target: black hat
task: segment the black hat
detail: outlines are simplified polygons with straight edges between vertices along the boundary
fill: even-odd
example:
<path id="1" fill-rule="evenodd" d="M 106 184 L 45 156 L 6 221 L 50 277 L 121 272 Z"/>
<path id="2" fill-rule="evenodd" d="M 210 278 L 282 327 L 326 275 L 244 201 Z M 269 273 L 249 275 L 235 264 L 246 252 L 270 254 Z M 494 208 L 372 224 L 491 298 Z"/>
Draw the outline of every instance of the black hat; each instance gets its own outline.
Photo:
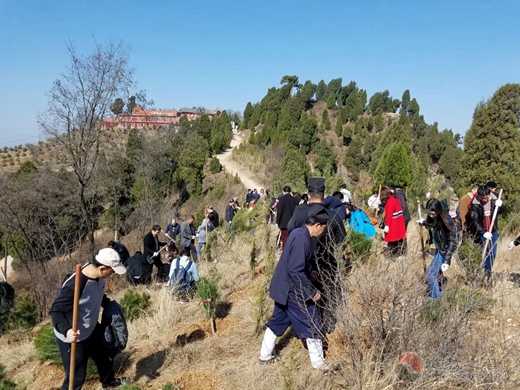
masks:
<path id="1" fill-rule="evenodd" d="M 308 179 L 308 191 L 311 193 L 324 193 L 325 191 L 325 179 L 321 177 L 312 177 Z"/>
<path id="2" fill-rule="evenodd" d="M 493 181 L 489 181 L 484 185 L 488 188 L 492 189 L 497 188 L 497 183 Z"/>

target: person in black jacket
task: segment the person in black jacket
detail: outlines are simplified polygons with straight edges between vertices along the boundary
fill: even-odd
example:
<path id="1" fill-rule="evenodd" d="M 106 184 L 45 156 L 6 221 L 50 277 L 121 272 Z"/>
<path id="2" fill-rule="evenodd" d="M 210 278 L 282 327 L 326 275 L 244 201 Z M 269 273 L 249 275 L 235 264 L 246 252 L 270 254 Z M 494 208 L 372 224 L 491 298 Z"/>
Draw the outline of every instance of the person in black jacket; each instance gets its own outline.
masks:
<path id="1" fill-rule="evenodd" d="M 131 285 L 147 284 L 151 283 L 153 269 L 153 265 L 148 261 L 147 257 L 143 255 L 141 251 L 136 251 L 134 255 L 129 258 L 127 262 L 127 279 Z"/>
<path id="2" fill-rule="evenodd" d="M 493 226 L 491 227 L 492 219 L 495 209 L 502 207 L 503 201 L 492 195 L 490 188 L 485 186 L 479 186 L 477 193 L 470 206 L 469 213 L 469 218 L 465 219 L 468 225 L 468 231 L 473 237 L 475 242 L 484 247 L 486 241 L 490 241 L 488 247 L 484 262 L 484 269 L 487 281 L 491 276 L 492 270 L 497 251 L 497 244 L 499 239 L 498 220 L 498 214 Z"/>
<path id="3" fill-rule="evenodd" d="M 283 249 L 289 235 L 288 230 L 288 225 L 291 218 L 298 203 L 296 199 L 291 195 L 291 189 L 288 185 L 283 188 L 283 194 L 278 199 L 276 206 L 276 222 L 280 230 L 280 246 L 283 251 Z"/>
<path id="4" fill-rule="evenodd" d="M 104 292 L 107 280 L 114 272 L 120 275 L 125 273 L 126 269 L 122 263 L 119 255 L 113 248 L 105 248 L 100 250 L 91 262 L 83 266 L 80 275 L 80 294 L 78 316 L 78 330 L 75 334 L 72 329 L 72 319 L 75 279 L 73 274 L 66 279 L 51 307 L 50 312 L 55 337 L 59 348 L 65 371 L 65 378 L 61 390 L 68 390 L 71 343 L 77 341 L 74 389 L 81 389 L 86 377 L 87 365 L 89 357 L 93 360 L 97 368 L 103 389 L 115 388 L 121 385 L 122 381 L 115 376 L 112 360 L 103 347 L 103 328 L 98 322 L 100 311 L 109 301 Z"/>
<path id="5" fill-rule="evenodd" d="M 275 302 L 274 312 L 267 324 L 260 351 L 260 361 L 265 363 L 271 361 L 275 358 L 273 354 L 277 337 L 281 337 L 290 325 L 296 336 L 306 342 L 312 366 L 317 369 L 324 369 L 328 368 L 323 356 L 323 347 L 321 337 L 321 316 L 316 304 L 321 298 L 321 293 L 313 281 L 313 258 L 314 246 L 312 238 L 321 236 L 325 232 L 328 219 L 328 215 L 322 207 L 315 205 L 308 210 L 308 216 L 304 226 L 294 229 L 291 233 L 273 275 L 269 290 L 270 296 Z"/>
<path id="6" fill-rule="evenodd" d="M 450 266 L 452 257 L 458 246 L 459 242 L 459 230 L 458 225 L 450 215 L 447 203 L 434 199 L 430 199 L 427 204 L 428 214 L 426 220 L 418 220 L 419 224 L 427 227 L 430 233 L 431 239 L 437 250 L 427 271 L 426 278 L 428 285 L 428 292 L 430 297 L 434 299 L 440 298 L 442 294 L 441 286 L 439 284 L 439 275 L 445 273 Z"/>
<path id="7" fill-rule="evenodd" d="M 329 217 L 326 233 L 316 240 L 316 249 L 314 257 L 315 273 L 318 275 L 316 279 L 322 291 L 322 298 L 319 306 L 322 313 L 323 323 L 323 329 L 325 333 L 330 333 L 334 330 L 336 321 L 335 316 L 335 310 L 336 306 L 340 300 L 340 283 L 337 260 L 335 254 L 338 247 L 343 242 L 346 233 L 344 224 L 339 213 L 332 209 L 328 209 L 325 205 L 324 195 L 325 189 L 325 179 L 318 177 L 311 177 L 308 181 L 308 191 L 309 200 L 307 204 L 300 205 L 296 208 L 288 225 L 289 234 L 293 230 L 304 225 L 310 210 L 317 206 L 321 207 L 325 209 Z"/>
<path id="8" fill-rule="evenodd" d="M 159 234 L 161 231 L 160 225 L 153 225 L 151 230 L 148 234 L 144 236 L 143 243 L 143 252 L 144 256 L 148 259 L 149 263 L 154 264 L 157 269 L 157 274 L 158 278 L 161 278 L 163 273 L 161 257 L 160 252 L 160 248 L 167 243 L 159 241 Z"/>

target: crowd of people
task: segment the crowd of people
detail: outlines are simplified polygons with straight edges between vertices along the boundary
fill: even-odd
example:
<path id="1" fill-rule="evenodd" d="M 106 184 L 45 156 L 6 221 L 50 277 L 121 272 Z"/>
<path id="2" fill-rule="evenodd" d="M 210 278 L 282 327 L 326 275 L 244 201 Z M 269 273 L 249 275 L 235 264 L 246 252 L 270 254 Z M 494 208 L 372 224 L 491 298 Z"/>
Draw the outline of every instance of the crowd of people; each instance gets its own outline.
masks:
<path id="1" fill-rule="evenodd" d="M 242 207 L 236 198 L 230 199 L 225 210 L 225 227 L 231 225 L 238 210 L 245 208 L 254 208 L 263 197 L 270 206 L 268 222 L 277 224 L 279 231 L 277 244 L 281 253 L 270 282 L 269 293 L 275 303 L 273 313 L 266 325 L 260 349 L 260 363 L 274 362 L 276 341 L 289 327 L 306 345 L 312 367 L 322 370 L 331 369 L 324 356 L 324 344 L 326 337 L 335 328 L 335 309 L 342 293 L 338 287 L 339 262 L 349 259 L 338 259 L 336 250 L 347 237 L 347 228 L 369 240 L 374 240 L 378 235 L 378 226 L 384 245 L 384 255 L 392 259 L 406 254 L 408 226 L 411 219 L 405 192 L 402 188 L 383 186 L 368 200 L 366 208 L 355 206 L 351 192 L 343 185 L 326 197 L 324 178 L 309 178 L 308 193 L 301 195 L 293 193 L 290 186 L 284 186 L 279 198 L 270 199 L 267 191 L 248 190 Z M 74 284 L 72 276 L 65 281 L 50 311 L 55 334 L 66 372 L 63 389 L 67 389 L 71 342 L 76 341 L 79 347 L 76 353 L 75 388 L 81 388 L 86 376 L 86 363 L 90 357 L 95 362 L 104 388 L 115 388 L 122 382 L 116 378 L 113 369 L 113 355 L 105 353 L 108 344 L 116 352 L 126 343 L 125 335 L 126 325 L 121 322 L 122 313 L 116 302 L 109 300 L 104 294 L 105 280 L 114 273 L 125 274 L 132 285 L 147 284 L 156 281 L 165 285 L 183 302 L 192 297 L 199 275 L 197 264 L 202 255 L 210 233 L 220 225 L 219 213 L 212 207 L 207 207 L 201 222 L 196 229 L 194 216 L 188 215 L 182 222 L 173 217 L 162 232 L 161 225 L 153 225 L 143 239 L 143 249 L 130 256 L 127 249 L 120 242 L 112 241 L 82 268 L 80 281 L 79 330 L 72 332 L 72 313 Z M 446 272 L 462 240 L 471 240 L 484 248 L 482 265 L 487 281 L 491 277 L 499 237 L 497 216 L 504 203 L 494 181 L 475 187 L 456 202 L 434 198 L 428 195 L 425 203 L 419 205 L 417 225 L 428 232 L 427 246 L 434 246 L 434 253 L 430 264 L 425 271 L 428 296 L 432 299 L 440 298 L 443 292 Z M 111 317 L 99 324 L 98 319 L 102 307 Z M 107 341 L 107 327 L 120 336 Z M 520 236 L 508 244 L 509 250 L 520 245 Z"/>

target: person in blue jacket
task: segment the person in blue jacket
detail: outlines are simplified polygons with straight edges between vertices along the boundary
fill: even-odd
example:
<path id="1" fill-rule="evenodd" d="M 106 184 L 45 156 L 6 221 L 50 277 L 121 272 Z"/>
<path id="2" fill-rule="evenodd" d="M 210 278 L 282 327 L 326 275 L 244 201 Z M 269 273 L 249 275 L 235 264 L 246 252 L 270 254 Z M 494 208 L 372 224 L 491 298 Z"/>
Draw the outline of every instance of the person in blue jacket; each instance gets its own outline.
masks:
<path id="1" fill-rule="evenodd" d="M 316 303 L 320 300 L 321 294 L 313 281 L 312 275 L 314 268 L 314 247 L 313 238 L 321 236 L 326 231 L 329 215 L 321 204 L 310 205 L 304 226 L 296 228 L 291 232 L 273 275 L 269 290 L 270 296 L 275 302 L 274 312 L 267 324 L 260 351 L 260 361 L 264 363 L 272 361 L 275 357 L 273 353 L 275 348 L 276 338 L 282 336 L 290 325 L 296 336 L 306 342 L 312 367 L 318 369 L 327 370 L 328 366 L 324 359 L 323 352 L 321 315 Z"/>

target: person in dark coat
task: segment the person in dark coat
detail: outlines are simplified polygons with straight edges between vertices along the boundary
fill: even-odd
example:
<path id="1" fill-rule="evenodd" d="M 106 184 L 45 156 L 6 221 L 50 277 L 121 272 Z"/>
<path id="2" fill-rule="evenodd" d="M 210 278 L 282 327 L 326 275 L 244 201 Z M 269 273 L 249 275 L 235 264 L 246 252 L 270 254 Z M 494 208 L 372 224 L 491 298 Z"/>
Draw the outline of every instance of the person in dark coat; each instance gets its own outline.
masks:
<path id="1" fill-rule="evenodd" d="M 145 284 L 150 284 L 153 270 L 153 265 L 148 260 L 146 256 L 144 256 L 142 252 L 136 251 L 134 255 L 129 258 L 127 262 L 127 279 L 130 284 L 134 285 Z"/>
<path id="2" fill-rule="evenodd" d="M 276 222 L 280 230 L 280 246 L 282 250 L 287 240 L 289 234 L 288 231 L 288 225 L 291 218 L 298 203 L 296 199 L 291 195 L 291 189 L 288 185 L 283 188 L 283 194 L 278 199 L 276 206 Z"/>
<path id="3" fill-rule="evenodd" d="M 103 347 L 103 328 L 98 322 L 100 311 L 109 301 L 105 294 L 107 279 L 114 273 L 121 275 L 127 271 L 122 263 L 119 254 L 113 249 L 108 247 L 100 250 L 90 262 L 82 266 L 80 276 L 78 319 L 78 328 L 76 332 L 72 330 L 72 324 L 75 283 L 75 274 L 70 275 L 64 282 L 51 306 L 49 313 L 51 317 L 55 339 L 58 346 L 64 367 L 65 377 L 61 389 L 65 390 L 69 389 L 69 371 L 71 347 L 71 342 L 76 342 L 75 369 L 73 388 L 77 390 L 81 389 L 86 378 L 88 360 L 92 358 L 97 368 L 100 381 L 104 388 L 116 388 L 122 384 L 122 379 L 116 378 L 112 359 Z"/>
<path id="4" fill-rule="evenodd" d="M 275 358 L 273 354 L 277 337 L 281 337 L 290 325 L 297 337 L 306 342 L 311 363 L 314 368 L 323 370 L 328 368 L 323 356 L 323 346 L 321 338 L 321 316 L 316 303 L 321 299 L 321 294 L 312 277 L 313 267 L 314 244 L 312 238 L 319 237 L 325 232 L 328 220 L 328 213 L 318 205 L 314 205 L 308 211 L 308 215 L 304 226 L 294 229 L 288 239 L 281 258 L 275 269 L 269 290 L 270 296 L 275 302 L 274 312 L 267 324 L 260 351 L 260 361 L 265 363 Z"/>
<path id="5" fill-rule="evenodd" d="M 325 180 L 319 177 L 311 177 L 308 181 L 308 192 L 309 200 L 307 204 L 300 205 L 296 208 L 288 225 L 289 233 L 296 228 L 303 226 L 308 216 L 309 211 L 318 205 L 326 210 L 329 217 L 329 221 L 326 233 L 317 240 L 314 260 L 317 277 L 317 282 L 322 292 L 322 298 L 319 305 L 323 320 L 323 329 L 325 333 L 330 333 L 334 330 L 336 321 L 335 316 L 335 308 L 340 299 L 341 294 L 337 260 L 335 254 L 337 248 L 344 240 L 346 233 L 345 227 L 343 222 L 335 211 L 331 209 L 327 209 L 324 202 Z"/>
<path id="6" fill-rule="evenodd" d="M 427 204 L 428 215 L 426 219 L 416 221 L 421 225 L 427 227 L 430 233 L 431 240 L 435 246 L 435 254 L 427 271 L 426 278 L 428 285 L 428 293 L 431 298 L 436 299 L 440 298 L 442 294 L 442 290 L 439 281 L 439 276 L 444 274 L 448 270 L 451 263 L 451 259 L 457 248 L 459 243 L 459 224 L 450 216 L 448 204 L 435 199 L 430 199 Z"/>
<path id="7" fill-rule="evenodd" d="M 166 243 L 159 240 L 159 234 L 161 231 L 160 225 L 153 225 L 151 230 L 148 234 L 144 236 L 143 243 L 143 253 L 150 263 L 155 265 L 157 269 L 157 277 L 161 278 L 163 273 L 161 257 L 160 252 L 160 248 L 166 245 Z"/>
<path id="8" fill-rule="evenodd" d="M 399 201 L 401 208 L 402 209 L 405 222 L 406 227 L 407 226 L 411 219 L 411 217 L 407 203 L 406 195 L 404 189 L 399 187 L 395 187 L 393 191 L 394 195 Z"/>
<path id="9" fill-rule="evenodd" d="M 501 199 L 497 199 L 493 196 L 489 187 L 481 186 L 477 189 L 477 193 L 470 206 L 469 214 L 469 218 L 465 218 L 468 225 L 468 231 L 472 235 L 475 242 L 484 246 L 486 241 L 490 241 L 484 261 L 484 269 L 487 281 L 490 279 L 494 262 L 497 252 L 497 246 L 499 238 L 498 221 L 498 216 L 492 228 L 491 226 L 492 218 L 496 207 L 501 208 L 503 203 Z"/>

